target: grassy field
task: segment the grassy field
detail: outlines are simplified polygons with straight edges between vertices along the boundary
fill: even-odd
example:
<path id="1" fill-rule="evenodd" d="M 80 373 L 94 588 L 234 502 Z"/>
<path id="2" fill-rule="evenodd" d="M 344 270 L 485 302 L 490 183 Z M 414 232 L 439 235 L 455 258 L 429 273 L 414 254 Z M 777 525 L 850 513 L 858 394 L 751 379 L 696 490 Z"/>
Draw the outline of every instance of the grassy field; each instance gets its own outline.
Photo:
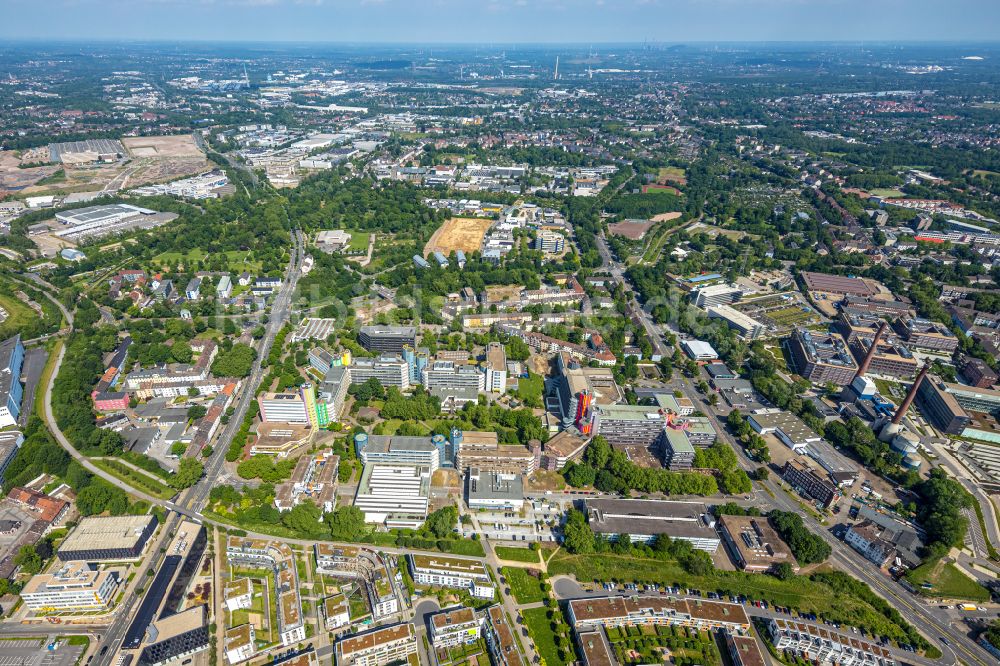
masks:
<path id="1" fill-rule="evenodd" d="M 540 375 L 530 374 L 529 378 L 518 378 L 518 388 L 516 394 L 519 399 L 529 404 L 537 404 L 541 406 L 541 402 L 544 389 L 544 380 Z"/>
<path id="2" fill-rule="evenodd" d="M 548 575 L 573 574 L 581 582 L 599 582 L 612 581 L 662 584 L 730 594 L 741 594 L 753 599 L 765 600 L 772 604 L 791 607 L 802 612 L 811 612 L 830 621 L 851 626 L 862 626 L 881 635 L 886 635 L 895 640 L 907 640 L 904 628 L 896 624 L 863 599 L 800 575 L 784 582 L 773 577 L 737 572 L 714 571 L 710 574 L 699 576 L 685 572 L 676 562 L 600 554 L 574 555 L 559 550 L 548 563 Z"/>
<path id="3" fill-rule="evenodd" d="M 351 240 L 347 247 L 347 251 L 350 253 L 359 253 L 363 254 L 367 252 L 369 233 L 360 231 L 350 231 Z"/>
<path id="4" fill-rule="evenodd" d="M 541 581 L 528 573 L 526 570 L 510 567 L 501 567 L 501 573 L 506 579 L 507 585 L 511 590 L 513 595 L 519 604 L 528 604 L 538 602 L 544 600 L 545 594 L 541 588 Z"/>
<path id="5" fill-rule="evenodd" d="M 907 196 L 901 191 L 894 188 L 877 188 L 868 191 L 871 195 L 886 198 L 901 198 Z"/>
<path id="6" fill-rule="evenodd" d="M 6 338 L 20 330 L 24 325 L 34 317 L 38 315 L 24 303 L 15 297 L 5 294 L 0 294 L 0 306 L 6 310 L 8 316 L 0 325 L 0 337 Z"/>
<path id="7" fill-rule="evenodd" d="M 96 466 L 129 484 L 153 496 L 163 500 L 168 500 L 176 494 L 175 490 L 161 483 L 152 477 L 116 460 L 94 458 L 90 459 Z"/>
<path id="8" fill-rule="evenodd" d="M 179 263 L 184 264 L 186 269 L 188 263 L 196 261 L 203 262 L 215 259 L 215 255 L 210 255 L 199 248 L 195 248 L 185 253 L 175 251 L 162 253 L 153 258 L 153 263 L 161 267 L 170 266 Z M 253 273 L 259 272 L 262 263 L 250 259 L 247 252 L 235 250 L 222 253 L 225 257 L 227 271 L 234 273 L 241 273 L 245 271 Z"/>
<path id="9" fill-rule="evenodd" d="M 494 550 L 499 558 L 504 560 L 538 564 L 540 562 L 538 552 L 525 548 L 498 546 Z"/>
<path id="10" fill-rule="evenodd" d="M 916 588 L 921 595 L 929 597 L 974 601 L 987 601 L 991 598 L 988 591 L 960 571 L 952 564 L 939 560 L 926 562 L 909 573 L 907 578 Z M 931 589 L 923 587 L 925 583 L 932 585 Z"/>
<path id="11" fill-rule="evenodd" d="M 521 615 L 539 654 L 547 666 L 565 666 L 567 659 L 560 658 L 560 650 L 556 643 L 556 636 L 551 627 L 551 623 L 547 616 L 548 609 L 544 608 L 521 610 Z M 574 657 L 571 644 L 564 653 L 571 661 Z"/>

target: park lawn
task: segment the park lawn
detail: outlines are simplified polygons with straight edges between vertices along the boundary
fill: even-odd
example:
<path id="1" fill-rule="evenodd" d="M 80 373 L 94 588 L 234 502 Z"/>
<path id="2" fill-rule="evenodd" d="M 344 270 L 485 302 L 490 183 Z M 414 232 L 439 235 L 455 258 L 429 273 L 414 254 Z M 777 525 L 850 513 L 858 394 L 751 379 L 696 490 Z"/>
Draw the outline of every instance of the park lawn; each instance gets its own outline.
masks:
<path id="1" fill-rule="evenodd" d="M 526 403 L 541 405 L 544 388 L 544 381 L 541 376 L 531 373 L 528 378 L 518 378 L 518 387 L 516 393 L 517 398 Z"/>
<path id="2" fill-rule="evenodd" d="M 551 623 L 547 618 L 547 607 L 528 609 L 520 611 L 524 622 L 539 654 L 547 666 L 565 666 L 567 662 L 559 657 L 559 650 L 555 641 L 555 634 L 551 627 Z M 570 656 L 572 656 L 572 649 L 570 648 Z"/>
<path id="3" fill-rule="evenodd" d="M 128 484 L 138 488 L 148 494 L 163 500 L 169 500 L 178 492 L 158 480 L 123 463 L 116 460 L 94 458 L 90 460 L 97 466 Z"/>
<path id="4" fill-rule="evenodd" d="M 527 571 L 519 568 L 509 567 L 502 567 L 501 571 L 507 582 L 507 586 L 511 589 L 513 595 L 519 604 L 528 604 L 543 601 L 546 596 L 541 587 L 541 581 L 528 573 Z"/>
<path id="5" fill-rule="evenodd" d="M 940 560 L 932 560 L 922 564 L 908 573 L 907 578 L 914 586 L 921 595 L 930 597 L 974 601 L 988 601 L 990 597 L 989 591 L 961 572 L 954 564 L 944 562 Z M 930 588 L 922 587 L 925 582 L 934 586 Z"/>
<path id="6" fill-rule="evenodd" d="M 369 237 L 370 233 L 361 231 L 350 231 L 351 240 L 347 247 L 348 252 L 353 253 L 359 253 L 363 254 L 367 252 Z"/>
<path id="7" fill-rule="evenodd" d="M 846 592 L 837 591 L 824 582 L 813 581 L 804 576 L 796 576 L 785 582 L 771 576 L 714 570 L 706 575 L 692 575 L 673 561 L 604 554 L 572 555 L 561 549 L 548 562 L 548 576 L 575 575 L 579 582 L 623 582 L 652 583 L 696 589 L 705 592 L 719 592 L 723 594 L 744 595 L 751 599 L 767 601 L 773 605 L 787 606 L 799 611 L 814 613 L 830 622 L 866 628 L 872 633 L 907 642 L 907 637 L 903 627 L 898 625 L 864 600 Z"/>
<path id="8" fill-rule="evenodd" d="M 540 563 L 538 552 L 525 548 L 502 546 L 496 546 L 494 549 L 498 557 L 503 560 L 514 561 L 536 564 Z"/>

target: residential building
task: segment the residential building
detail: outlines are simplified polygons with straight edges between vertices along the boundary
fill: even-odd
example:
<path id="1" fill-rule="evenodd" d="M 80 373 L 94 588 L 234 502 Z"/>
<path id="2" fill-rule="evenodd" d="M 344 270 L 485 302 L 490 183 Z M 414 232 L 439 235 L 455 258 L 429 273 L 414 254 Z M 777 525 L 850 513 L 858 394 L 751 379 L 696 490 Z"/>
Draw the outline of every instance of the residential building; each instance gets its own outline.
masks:
<path id="1" fill-rule="evenodd" d="M 409 657 L 417 655 L 418 646 L 415 628 L 412 623 L 405 623 L 380 627 L 358 634 L 343 637 L 338 640 L 335 647 L 335 663 L 339 666 L 383 666 L 393 663 L 409 661 Z"/>
<path id="2" fill-rule="evenodd" d="M 714 522 L 703 503 L 694 502 L 628 499 L 602 499 L 585 499 L 589 525 L 594 532 L 613 540 L 620 534 L 628 534 L 632 542 L 653 543 L 658 535 L 664 534 L 672 539 L 688 541 L 697 549 L 712 553 L 718 549 L 720 539 L 714 527 Z"/>
<path id="3" fill-rule="evenodd" d="M 276 615 L 276 625 L 282 646 L 288 647 L 306 639 L 305 627 L 302 610 L 295 554 L 286 543 L 276 541 L 252 539 L 236 536 L 229 536 L 227 542 L 227 560 L 232 564 L 249 565 L 271 569 L 274 575 L 274 588 Z"/>
<path id="4" fill-rule="evenodd" d="M 250 622 L 239 626 L 227 629 L 224 635 L 224 648 L 228 663 L 232 665 L 249 660 L 257 653 L 255 628 Z"/>
<path id="5" fill-rule="evenodd" d="M 417 331 L 415 327 L 388 326 L 362 326 L 359 332 L 358 341 L 366 350 L 386 353 L 401 354 L 405 345 L 416 347 L 417 343 L 416 337 Z"/>
<path id="6" fill-rule="evenodd" d="M 441 555 L 411 554 L 407 555 L 412 577 L 416 584 L 469 590 L 473 597 L 481 599 L 493 599 L 495 592 L 489 573 L 481 561 Z"/>
<path id="7" fill-rule="evenodd" d="M 136 516 L 90 516 L 82 518 L 77 525 L 62 542 L 57 552 L 58 558 L 64 562 L 78 561 L 129 560 L 139 558 L 157 525 L 157 518 L 152 514 Z"/>
<path id="8" fill-rule="evenodd" d="M 839 386 L 850 384 L 859 367 L 851 354 L 846 342 L 839 335 L 825 334 L 817 334 L 805 328 L 797 328 L 787 342 L 793 365 L 796 372 L 814 384 L 824 385 L 830 383 Z"/>
<path id="9" fill-rule="evenodd" d="M 194 277 L 188 284 L 185 290 L 185 297 L 190 301 L 197 301 L 200 297 L 200 292 L 202 281 L 201 277 Z"/>
<path id="10" fill-rule="evenodd" d="M 430 643 L 436 649 L 446 649 L 476 642 L 482 635 L 482 621 L 471 608 L 460 606 L 441 611 L 430 616 Z"/>
<path id="11" fill-rule="evenodd" d="M 483 634 L 490 652 L 491 662 L 497 666 L 523 666 L 527 663 L 520 651 L 519 641 L 506 613 L 501 605 L 495 605 L 488 608 L 483 629 Z"/>
<path id="12" fill-rule="evenodd" d="M 95 564 L 84 561 L 64 562 L 54 573 L 38 574 L 31 578 L 21 591 L 20 595 L 26 607 L 34 612 L 70 612 L 103 611 L 108 610 L 113 602 L 115 593 L 121 581 L 119 569 L 101 569 Z"/>
<path id="13" fill-rule="evenodd" d="M 844 536 L 844 541 L 872 562 L 881 567 L 898 558 L 900 563 L 908 567 L 917 567 L 921 562 L 924 543 L 920 533 L 911 525 L 903 522 L 888 514 L 877 511 L 863 505 L 858 512 L 859 522 L 851 526 Z"/>
<path id="14" fill-rule="evenodd" d="M 20 417 L 23 394 L 23 389 L 20 380 L 25 352 L 19 333 L 0 344 L 0 428 L 16 425 Z"/>
<path id="15" fill-rule="evenodd" d="M 751 635 L 741 635 L 730 632 L 725 632 L 727 650 L 734 666 L 768 666 L 769 662 L 765 659 L 756 639 Z"/>
<path id="16" fill-rule="evenodd" d="M 743 605 L 720 601 L 704 600 L 700 598 L 676 598 L 656 596 L 612 596 L 575 599 L 567 603 L 567 619 L 577 632 L 631 626 L 655 626 L 659 625 L 689 627 L 701 631 L 721 630 L 744 633 L 748 631 L 751 624 Z"/>
<path id="17" fill-rule="evenodd" d="M 552 231 L 540 230 L 537 234 L 534 244 L 534 249 L 550 254 L 561 254 L 565 249 L 565 237 L 561 234 Z"/>
<path id="18" fill-rule="evenodd" d="M 216 286 L 216 297 L 219 299 L 226 299 L 230 298 L 233 289 L 231 277 L 227 274 L 220 277 L 219 281 Z"/>
<path id="19" fill-rule="evenodd" d="M 779 653 L 787 651 L 799 657 L 818 664 L 832 664 L 838 666 L 895 666 L 896 663 L 888 649 L 858 637 L 841 634 L 826 627 L 784 618 L 771 618 L 768 622 L 768 632 L 771 643 Z"/>
<path id="20" fill-rule="evenodd" d="M 342 594 L 338 594 L 323 599 L 322 612 L 324 624 L 324 628 L 328 631 L 335 631 L 350 625 L 350 620 L 349 603 L 346 597 Z"/>
<path id="21" fill-rule="evenodd" d="M 561 431 L 546 441 L 543 446 L 543 468 L 552 471 L 560 470 L 570 462 L 575 462 L 581 460 L 586 447 L 589 443 L 590 439 L 582 436 L 576 428 L 571 427 Z"/>
<path id="22" fill-rule="evenodd" d="M 252 604 L 253 592 L 252 581 L 248 578 L 240 578 L 226 583 L 224 590 L 223 597 L 226 608 L 231 612 L 236 610 L 249 609 Z"/>
<path id="23" fill-rule="evenodd" d="M 796 572 L 799 568 L 789 547 L 770 525 L 766 517 L 723 515 L 718 518 L 719 528 L 728 551 L 739 568 L 752 573 L 759 573 L 774 570 L 779 564 L 788 563 Z"/>

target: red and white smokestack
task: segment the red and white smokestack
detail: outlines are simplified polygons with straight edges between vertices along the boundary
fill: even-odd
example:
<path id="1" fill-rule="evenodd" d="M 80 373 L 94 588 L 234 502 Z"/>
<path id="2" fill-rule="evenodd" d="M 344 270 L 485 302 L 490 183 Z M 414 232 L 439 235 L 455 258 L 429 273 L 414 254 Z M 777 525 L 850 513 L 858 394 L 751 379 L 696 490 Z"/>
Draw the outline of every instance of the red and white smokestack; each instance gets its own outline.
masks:
<path id="1" fill-rule="evenodd" d="M 882 321 L 879 326 L 873 338 L 869 349 L 857 371 L 855 378 L 861 377 L 865 376 L 877 351 L 879 343 L 888 325 L 886 321 Z"/>
<path id="2" fill-rule="evenodd" d="M 894 424 L 899 424 L 914 399 L 919 388 L 930 368 L 930 364 L 925 364 L 921 369 L 902 403 L 897 410 L 891 422 Z"/>

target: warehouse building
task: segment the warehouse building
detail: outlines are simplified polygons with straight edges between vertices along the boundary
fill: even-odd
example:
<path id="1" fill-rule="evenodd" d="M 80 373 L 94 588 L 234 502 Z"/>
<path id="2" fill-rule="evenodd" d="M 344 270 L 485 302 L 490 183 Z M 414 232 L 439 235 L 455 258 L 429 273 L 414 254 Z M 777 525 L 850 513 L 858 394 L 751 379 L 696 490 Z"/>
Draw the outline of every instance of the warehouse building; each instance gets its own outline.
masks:
<path id="1" fill-rule="evenodd" d="M 862 298 L 867 298 L 875 295 L 876 291 L 866 282 L 859 278 L 803 271 L 801 275 L 805 288 L 811 292 L 819 292 L 835 294 L 843 296 L 852 296 Z"/>
<path id="2" fill-rule="evenodd" d="M 722 319 L 743 338 L 747 340 L 755 340 L 761 336 L 766 332 L 766 328 L 764 324 L 741 312 L 728 305 L 719 305 L 706 308 L 710 319 Z"/>
<path id="3" fill-rule="evenodd" d="M 672 539 L 689 541 L 694 548 L 713 554 L 719 546 L 720 538 L 714 527 L 714 520 L 708 513 L 705 505 L 698 502 L 620 499 L 586 499 L 585 503 L 590 527 L 594 532 L 613 540 L 620 534 L 628 534 L 632 541 L 651 544 L 659 534 L 664 534 Z"/>
<path id="4" fill-rule="evenodd" d="M 20 417 L 23 394 L 23 389 L 20 380 L 25 352 L 19 333 L 0 344 L 0 428 L 16 425 Z"/>
<path id="5" fill-rule="evenodd" d="M 114 204 L 110 205 L 93 206 L 65 211 L 56 214 L 56 220 L 69 228 L 56 232 L 56 236 L 62 238 L 109 233 L 119 229 L 133 225 L 142 217 L 156 215 L 157 211 L 126 204 Z"/>
<path id="6" fill-rule="evenodd" d="M 75 529 L 65 538 L 56 554 L 62 562 L 76 561 L 126 560 L 140 557 L 147 542 L 154 532 L 158 521 L 154 515 L 116 516 L 109 517 L 91 516 L 82 518 Z"/>

